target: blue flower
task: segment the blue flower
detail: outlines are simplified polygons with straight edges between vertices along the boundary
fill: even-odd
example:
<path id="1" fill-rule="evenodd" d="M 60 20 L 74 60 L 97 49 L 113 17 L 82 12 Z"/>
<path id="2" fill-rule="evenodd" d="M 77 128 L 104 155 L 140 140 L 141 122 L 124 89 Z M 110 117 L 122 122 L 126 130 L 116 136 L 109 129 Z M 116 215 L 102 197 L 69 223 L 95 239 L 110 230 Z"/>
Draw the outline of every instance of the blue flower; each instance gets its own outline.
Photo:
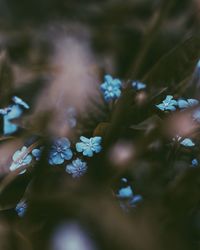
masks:
<path id="1" fill-rule="evenodd" d="M 170 111 L 168 110 L 172 111 L 176 110 L 177 101 L 173 99 L 173 96 L 169 95 L 168 94 L 161 104 L 156 105 L 156 107 L 163 111 Z"/>
<path id="2" fill-rule="evenodd" d="M 134 194 L 132 189 L 131 186 L 126 186 L 128 187 L 124 187 L 120 189 L 117 195 L 117 196 L 121 201 L 120 200 L 120 205 L 124 211 L 128 212 L 129 211 L 129 207 L 136 207 L 137 204 L 143 200 L 142 196 L 140 195 L 136 195 Z"/>
<path id="3" fill-rule="evenodd" d="M 42 147 L 39 149 L 34 149 L 32 150 L 32 154 L 38 162 L 39 158 L 40 159 L 42 151 Z"/>
<path id="4" fill-rule="evenodd" d="M 69 107 L 66 112 L 67 120 L 67 122 L 70 128 L 74 128 L 76 126 L 77 122 L 76 118 L 77 114 L 76 109 L 73 107 Z"/>
<path id="5" fill-rule="evenodd" d="M 102 148 L 100 144 L 102 140 L 102 138 L 98 136 L 95 137 L 87 138 L 83 136 L 80 137 L 81 142 L 77 143 L 76 144 L 76 150 L 79 152 L 83 152 L 83 155 L 86 156 L 91 157 L 93 156 L 93 152 L 98 153 L 100 152 Z"/>
<path id="6" fill-rule="evenodd" d="M 141 90 L 146 88 L 146 84 L 143 83 L 138 81 L 133 81 L 132 83 L 132 87 L 136 90 Z"/>
<path id="7" fill-rule="evenodd" d="M 24 201 L 22 201 L 18 203 L 15 209 L 15 210 L 17 213 L 19 217 L 23 217 L 27 209 L 27 203 Z"/>
<path id="8" fill-rule="evenodd" d="M 101 84 L 100 88 L 101 90 L 104 95 L 104 99 L 108 102 L 108 101 L 113 100 L 117 98 L 121 95 L 121 81 L 118 79 L 113 79 L 112 76 L 108 75 L 105 75 L 104 79 L 104 83 Z"/>
<path id="9" fill-rule="evenodd" d="M 177 102 L 178 107 L 181 109 L 192 107 L 198 105 L 199 101 L 195 99 L 189 99 L 185 100 L 183 99 L 179 99 Z"/>
<path id="10" fill-rule="evenodd" d="M 71 177 L 79 177 L 83 175 L 87 170 L 87 166 L 86 162 L 82 161 L 80 160 L 82 159 L 77 158 L 77 159 L 72 161 L 72 163 L 67 165 L 66 168 L 66 172 L 67 172 L 73 176 Z"/>
<path id="11" fill-rule="evenodd" d="M 191 163 L 192 163 L 192 167 L 197 167 L 198 165 L 199 164 L 197 159 L 195 158 L 194 158 Z"/>
<path id="12" fill-rule="evenodd" d="M 13 161 L 10 167 L 10 171 L 13 171 L 22 166 L 30 164 L 32 160 L 32 157 L 29 153 L 28 155 L 28 150 L 26 146 L 23 146 L 21 150 L 17 150 L 14 154 L 12 158 L 13 160 Z M 22 174 L 27 170 L 24 170 L 19 173 Z"/>
<path id="13" fill-rule="evenodd" d="M 52 146 L 50 151 L 49 162 L 52 165 L 56 165 L 63 164 L 65 160 L 70 160 L 72 158 L 73 154 L 70 148 L 70 141 L 66 138 L 59 138 L 55 140 L 53 145 Z"/>

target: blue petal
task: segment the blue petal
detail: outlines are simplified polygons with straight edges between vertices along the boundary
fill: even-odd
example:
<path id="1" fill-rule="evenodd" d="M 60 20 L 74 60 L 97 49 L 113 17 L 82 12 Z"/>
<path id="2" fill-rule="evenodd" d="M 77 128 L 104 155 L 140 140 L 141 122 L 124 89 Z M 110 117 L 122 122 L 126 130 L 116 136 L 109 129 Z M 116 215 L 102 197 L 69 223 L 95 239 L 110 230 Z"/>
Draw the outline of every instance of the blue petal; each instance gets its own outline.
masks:
<path id="1" fill-rule="evenodd" d="M 69 160 L 72 158 L 73 154 L 71 150 L 69 149 L 68 149 L 64 152 L 63 151 L 64 156 L 64 159 Z"/>
<path id="2" fill-rule="evenodd" d="M 82 152 L 86 147 L 84 143 L 80 142 L 78 143 L 76 143 L 76 148 L 77 152 Z"/>
<path id="3" fill-rule="evenodd" d="M 15 103 L 20 105 L 27 109 L 31 108 L 30 107 L 29 105 L 20 98 L 16 96 L 15 95 L 12 99 L 14 103 L 15 101 Z"/>
<path id="4" fill-rule="evenodd" d="M 86 148 L 83 152 L 84 157 L 85 156 L 92 157 L 93 156 L 93 152 L 90 148 Z"/>
<path id="5" fill-rule="evenodd" d="M 178 107 L 181 108 L 187 108 L 189 106 L 188 102 L 182 99 L 179 99 L 178 102 Z"/>
<path id="6" fill-rule="evenodd" d="M 122 188 L 120 189 L 118 195 L 116 195 L 120 198 L 124 198 L 122 199 L 127 198 L 131 198 L 133 196 L 133 192 L 131 187 L 130 186 L 126 186 L 128 187 Z"/>
<path id="7" fill-rule="evenodd" d="M 90 141 L 91 140 L 83 136 L 82 137 L 81 135 L 80 140 L 85 143 L 89 143 Z"/>
<path id="8" fill-rule="evenodd" d="M 163 104 L 159 104 L 155 106 L 157 107 L 157 108 L 163 111 L 165 110 L 165 106 Z"/>
<path id="9" fill-rule="evenodd" d="M 171 95 L 167 95 L 164 101 L 162 102 L 166 101 L 164 102 L 168 102 L 173 99 L 173 96 Z"/>
<path id="10" fill-rule="evenodd" d="M 61 156 L 60 154 L 55 155 L 57 156 L 51 157 L 51 159 L 52 163 L 56 165 L 62 164 L 64 161 L 64 160 Z"/>
<path id="11" fill-rule="evenodd" d="M 168 106 L 167 105 L 166 110 L 175 111 L 177 109 L 173 106 Z"/>
<path id="12" fill-rule="evenodd" d="M 24 159 L 23 161 L 25 165 L 31 164 L 30 163 L 32 160 L 32 156 L 31 155 L 27 155 Z"/>
<path id="13" fill-rule="evenodd" d="M 195 146 L 194 142 L 190 139 L 189 138 L 185 138 L 184 140 L 180 142 L 180 144 L 186 147 L 191 147 Z"/>
<path id="14" fill-rule="evenodd" d="M 199 101 L 195 99 L 187 99 L 188 102 L 190 106 L 193 106 L 198 105 Z"/>

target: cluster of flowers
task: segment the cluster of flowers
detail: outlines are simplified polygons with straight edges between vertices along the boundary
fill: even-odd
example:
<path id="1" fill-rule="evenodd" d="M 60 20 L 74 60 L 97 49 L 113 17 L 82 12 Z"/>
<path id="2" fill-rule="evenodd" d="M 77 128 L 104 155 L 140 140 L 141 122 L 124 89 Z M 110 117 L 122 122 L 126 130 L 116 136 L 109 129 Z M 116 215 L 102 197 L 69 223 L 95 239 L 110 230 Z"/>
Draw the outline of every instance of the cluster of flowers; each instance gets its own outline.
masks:
<path id="1" fill-rule="evenodd" d="M 92 157 L 94 153 L 98 153 L 102 150 L 101 141 L 102 143 L 102 138 L 98 136 L 87 138 L 83 136 L 80 136 L 80 141 L 75 144 L 76 153 L 72 149 L 71 144 L 68 138 L 59 138 L 55 139 L 49 153 L 49 158 L 48 160 L 49 164 L 54 166 L 63 164 L 67 161 L 72 161 L 65 166 L 66 172 L 74 177 L 74 178 L 79 177 L 86 173 L 88 167 L 86 161 L 81 158 L 86 157 Z M 126 185 L 119 189 L 116 196 L 120 201 L 120 205 L 124 211 L 129 211 L 130 207 L 134 207 L 143 199 L 141 195 L 134 194 L 132 187 L 126 183 L 128 183 L 127 178 L 122 178 L 122 182 Z M 100 85 L 100 89 L 106 102 L 110 102 L 119 98 L 122 92 L 122 83 L 119 79 L 115 79 L 109 75 L 105 75 L 104 82 Z M 31 163 L 33 157 L 39 161 L 43 148 L 36 148 L 29 152 L 29 148 L 24 146 L 21 150 L 16 151 L 13 156 L 13 161 L 9 169 L 12 171 L 24 165 L 27 165 Z M 192 107 L 199 105 L 199 101 L 195 99 L 184 99 L 182 98 L 175 100 L 172 95 L 167 95 L 165 99 L 159 104 L 155 106 L 162 111 L 175 111 L 176 109 L 183 110 Z M 15 104 L 8 108 L 8 110 L 4 110 L 1 114 L 5 116 L 5 122 L 13 117 L 21 116 L 21 112 L 13 114 L 15 109 L 19 109 L 21 106 L 26 109 L 30 107 L 20 99 L 16 97 L 13 100 Z M 75 109 L 71 108 L 67 112 L 67 120 L 70 127 L 76 127 L 76 114 Z M 180 143 L 182 146 L 189 147 L 195 146 L 195 143 L 189 138 L 182 138 L 177 135 L 173 140 Z M 131 84 L 134 90 L 139 91 L 146 89 L 146 84 L 139 81 L 133 81 Z M 17 205 L 16 210 L 19 216 L 23 216 L 27 206 L 24 201 Z M 193 113 L 193 118 L 200 121 L 200 109 L 196 109 Z M 198 167 L 198 161 L 195 157 L 191 163 L 193 167 Z M 12 133 L 13 130 L 5 128 L 4 131 L 8 134 Z M 81 153 L 82 157 L 76 157 L 76 155 Z M 20 174 L 24 173 L 27 170 L 23 170 Z M 7 117 L 8 114 L 12 116 Z M 7 126 L 6 122 L 5 127 Z"/>
<path id="2" fill-rule="evenodd" d="M 69 161 L 73 158 L 73 153 L 70 147 L 71 145 L 69 139 L 65 138 L 58 138 L 54 140 L 54 141 L 49 154 L 49 161 L 48 159 L 50 165 L 59 165 L 63 164 L 65 160 Z M 24 145 L 21 150 L 17 150 L 14 154 L 12 158 L 13 161 L 10 167 L 11 172 L 12 171 L 22 166 L 29 165 L 32 160 L 32 156 L 34 156 L 36 160 L 39 160 L 42 152 L 43 147 L 33 149 L 31 153 L 28 148 Z M 87 138 L 81 135 L 80 142 L 76 143 L 76 151 L 84 156 L 88 157 L 92 157 L 94 153 L 98 153 L 102 150 L 101 144 L 102 138 L 97 136 L 95 137 Z M 66 171 L 74 177 L 80 177 L 86 172 L 87 168 L 87 164 L 79 158 L 77 158 L 71 162 L 73 163 L 66 165 Z M 23 170 L 20 174 L 22 174 L 27 170 Z"/>

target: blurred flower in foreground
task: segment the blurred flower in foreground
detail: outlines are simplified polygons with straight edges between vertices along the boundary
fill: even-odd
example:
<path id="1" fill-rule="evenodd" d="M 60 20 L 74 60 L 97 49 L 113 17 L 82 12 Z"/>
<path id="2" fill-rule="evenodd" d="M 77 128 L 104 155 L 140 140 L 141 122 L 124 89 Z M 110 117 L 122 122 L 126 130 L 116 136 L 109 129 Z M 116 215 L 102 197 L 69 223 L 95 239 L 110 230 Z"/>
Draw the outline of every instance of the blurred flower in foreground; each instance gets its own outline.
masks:
<path id="1" fill-rule="evenodd" d="M 192 167 L 197 167 L 198 165 L 198 160 L 195 158 L 194 158 L 191 163 L 192 163 Z"/>
<path id="2" fill-rule="evenodd" d="M 27 203 L 24 201 L 22 201 L 18 203 L 15 209 L 15 210 L 17 213 L 19 217 L 23 217 L 26 211 L 27 207 Z"/>
<path id="3" fill-rule="evenodd" d="M 97 136 L 95 137 L 87 138 L 83 136 L 80 137 L 81 142 L 77 143 L 76 144 L 76 150 L 79 152 L 83 152 L 83 155 L 86 156 L 91 157 L 93 156 L 93 152 L 98 153 L 100 152 L 102 148 L 100 144 L 101 144 L 102 138 L 102 137 Z"/>
<path id="4" fill-rule="evenodd" d="M 108 75 L 105 75 L 104 80 L 105 82 L 101 84 L 100 88 L 104 95 L 105 100 L 108 101 L 113 100 L 117 98 L 121 95 L 121 81 L 118 79 L 113 79 L 112 76 Z"/>
<path id="5" fill-rule="evenodd" d="M 67 118 L 67 122 L 70 128 L 74 128 L 76 126 L 77 122 L 76 118 L 77 114 L 76 109 L 73 107 L 69 107 L 66 112 Z"/>
<path id="6" fill-rule="evenodd" d="M 85 230 L 77 223 L 76 223 L 70 222 L 72 223 L 66 223 L 62 225 L 59 226 L 56 230 L 50 243 L 50 249 L 53 250 L 97 250 L 97 249 L 94 243 Z"/>
<path id="7" fill-rule="evenodd" d="M 32 160 L 32 157 L 29 153 L 28 155 L 28 150 L 26 146 L 23 146 L 21 150 L 17 150 L 14 154 L 12 158 L 13 160 L 13 161 L 10 167 L 10 171 L 13 171 L 22 166 L 30 164 Z M 24 170 L 19 174 L 23 174 L 26 170 Z"/>
<path id="8" fill-rule="evenodd" d="M 169 95 L 168 94 L 161 104 L 156 105 L 157 108 L 163 111 L 175 111 L 176 109 L 177 101 L 173 99 L 173 96 Z"/>
<path id="9" fill-rule="evenodd" d="M 70 148 L 70 141 L 66 138 L 62 137 L 64 138 L 59 138 L 55 140 L 53 146 L 51 147 L 49 159 L 49 163 L 52 165 L 58 165 L 64 163 L 65 160 L 70 160 L 72 158 L 73 154 Z"/>
<path id="10" fill-rule="evenodd" d="M 36 149 L 38 148 L 32 150 L 32 154 L 38 162 L 39 158 L 40 159 L 42 151 L 42 146 L 40 149 Z"/>
<path id="11" fill-rule="evenodd" d="M 146 88 L 146 84 L 143 83 L 138 81 L 133 81 L 132 83 L 132 87 L 136 90 L 142 90 Z"/>
<path id="12" fill-rule="evenodd" d="M 86 162 L 82 161 L 80 160 L 82 159 L 77 158 L 77 159 L 72 161 L 72 163 L 67 165 L 66 168 L 66 172 L 67 172 L 73 176 L 71 177 L 79 177 L 83 175 L 87 170 L 87 166 Z"/>
<path id="13" fill-rule="evenodd" d="M 195 99 L 189 99 L 185 100 L 183 99 L 179 99 L 177 102 L 178 107 L 181 109 L 192 107 L 198 105 L 199 101 Z"/>
<path id="14" fill-rule="evenodd" d="M 133 158 L 135 154 L 135 149 L 133 145 L 129 142 L 123 141 L 119 141 L 112 147 L 110 152 L 109 157 L 110 162 L 116 166 L 117 167 L 121 167 L 125 166 L 125 167 L 131 162 L 133 162 Z"/>

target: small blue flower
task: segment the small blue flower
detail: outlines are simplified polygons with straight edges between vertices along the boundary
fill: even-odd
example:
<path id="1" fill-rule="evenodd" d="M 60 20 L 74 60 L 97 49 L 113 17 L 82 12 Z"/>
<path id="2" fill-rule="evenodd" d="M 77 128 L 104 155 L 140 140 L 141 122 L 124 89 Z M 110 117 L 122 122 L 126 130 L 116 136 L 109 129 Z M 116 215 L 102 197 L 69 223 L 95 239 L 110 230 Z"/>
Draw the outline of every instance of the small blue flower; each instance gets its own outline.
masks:
<path id="1" fill-rule="evenodd" d="M 70 128 L 72 128 L 76 127 L 77 122 L 76 118 L 77 114 L 76 109 L 73 107 L 69 107 L 66 112 L 67 120 L 67 122 Z"/>
<path id="2" fill-rule="evenodd" d="M 30 164 L 32 160 L 32 157 L 29 153 L 28 155 L 28 150 L 26 146 L 23 146 L 21 150 L 17 150 L 14 154 L 12 158 L 13 160 L 13 161 L 9 169 L 11 170 L 9 171 L 13 171 L 22 166 Z M 27 170 L 24 170 L 19 173 L 22 174 Z"/>
<path id="3" fill-rule="evenodd" d="M 76 148 L 77 152 L 83 152 L 83 155 L 86 156 L 91 157 L 93 156 L 93 152 L 98 153 L 100 152 L 102 148 L 100 144 L 102 140 L 102 138 L 98 136 L 89 138 L 87 138 L 83 136 L 80 137 L 81 142 L 77 143 L 76 144 Z"/>
<path id="4" fill-rule="evenodd" d="M 19 217 L 23 217 L 27 209 L 27 203 L 24 201 L 22 201 L 18 203 L 15 209 L 15 210 L 17 213 Z"/>
<path id="5" fill-rule="evenodd" d="M 132 87 L 136 90 L 142 90 L 146 88 L 146 84 L 143 83 L 138 81 L 133 81 L 132 83 Z"/>
<path id="6" fill-rule="evenodd" d="M 121 94 L 121 81 L 118 79 L 113 79 L 112 76 L 108 75 L 105 75 L 104 79 L 104 83 L 101 84 L 100 88 L 102 92 L 104 95 L 104 97 L 107 102 L 111 100 L 118 99 Z"/>
<path id="7" fill-rule="evenodd" d="M 13 96 L 12 101 L 16 104 L 21 105 L 23 108 L 28 109 L 30 108 L 30 106 L 20 98 L 16 96 Z"/>
<path id="8" fill-rule="evenodd" d="M 39 158 L 40 159 L 42 151 L 42 146 L 40 149 L 36 149 L 38 148 L 32 150 L 32 154 L 38 162 Z"/>
<path id="9" fill-rule="evenodd" d="M 52 146 L 50 151 L 49 162 L 52 165 L 56 165 L 63 164 L 65 160 L 70 160 L 72 158 L 73 154 L 70 148 L 70 141 L 66 138 L 59 138 L 55 140 L 53 145 Z"/>
<path id="10" fill-rule="evenodd" d="M 73 176 L 71 177 L 75 177 L 74 178 L 82 176 L 87 170 L 87 166 L 86 162 L 82 161 L 80 160 L 82 159 L 77 158 L 77 159 L 72 161 L 72 163 L 67 165 L 66 168 L 66 172 L 67 172 Z"/>
<path id="11" fill-rule="evenodd" d="M 179 99 L 177 102 L 178 107 L 181 109 L 192 107 L 198 105 L 199 101 L 195 99 L 189 99 L 185 100 L 183 99 Z"/>
<path id="12" fill-rule="evenodd" d="M 124 187 L 120 189 L 117 195 L 117 196 L 120 200 L 120 205 L 124 211 L 128 212 L 130 207 L 135 208 L 137 204 L 143 200 L 143 199 L 141 195 L 136 195 L 134 194 L 132 189 L 131 186 L 126 186 L 128 187 Z"/>
<path id="13" fill-rule="evenodd" d="M 197 159 L 195 158 L 194 158 L 191 163 L 192 163 L 192 167 L 197 167 L 199 163 Z"/>
<path id="14" fill-rule="evenodd" d="M 177 101 L 173 99 L 173 96 L 169 95 L 168 94 L 161 104 L 156 105 L 156 107 L 163 111 L 175 111 L 176 109 Z"/>

